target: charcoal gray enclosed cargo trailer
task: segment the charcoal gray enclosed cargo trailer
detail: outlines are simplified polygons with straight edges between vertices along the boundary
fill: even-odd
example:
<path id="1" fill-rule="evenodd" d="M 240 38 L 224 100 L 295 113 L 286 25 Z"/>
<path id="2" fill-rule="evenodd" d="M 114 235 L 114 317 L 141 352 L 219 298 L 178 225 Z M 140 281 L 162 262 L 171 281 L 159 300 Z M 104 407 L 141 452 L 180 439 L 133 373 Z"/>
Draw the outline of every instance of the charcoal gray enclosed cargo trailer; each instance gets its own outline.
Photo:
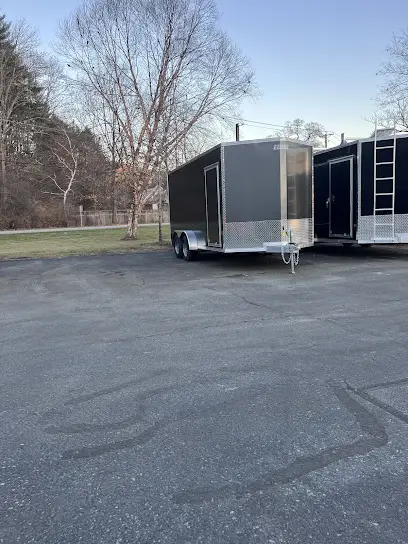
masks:
<path id="1" fill-rule="evenodd" d="M 302 142 L 279 139 L 245 141 L 220 144 L 170 173 L 168 179 L 170 209 L 171 237 L 176 256 L 189 260 L 199 251 L 209 250 L 230 253 L 243 252 L 280 253 L 295 265 L 300 248 L 312 246 L 314 241 L 313 214 L 313 165 L 312 146 Z"/>

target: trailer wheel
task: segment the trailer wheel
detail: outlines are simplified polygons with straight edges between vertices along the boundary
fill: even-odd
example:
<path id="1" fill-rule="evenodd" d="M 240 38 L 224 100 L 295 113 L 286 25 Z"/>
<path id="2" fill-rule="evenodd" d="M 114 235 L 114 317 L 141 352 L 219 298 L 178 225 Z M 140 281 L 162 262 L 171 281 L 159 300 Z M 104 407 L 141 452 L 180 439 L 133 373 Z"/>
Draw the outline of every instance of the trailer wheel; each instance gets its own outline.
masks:
<path id="1" fill-rule="evenodd" d="M 193 260 L 195 256 L 195 252 L 190 249 L 188 240 L 187 236 L 183 235 L 181 239 L 182 245 L 182 257 L 185 261 L 189 261 Z"/>
<path id="2" fill-rule="evenodd" d="M 177 258 L 182 258 L 183 254 L 183 243 L 181 238 L 176 234 L 173 237 L 173 246 L 174 252 Z"/>

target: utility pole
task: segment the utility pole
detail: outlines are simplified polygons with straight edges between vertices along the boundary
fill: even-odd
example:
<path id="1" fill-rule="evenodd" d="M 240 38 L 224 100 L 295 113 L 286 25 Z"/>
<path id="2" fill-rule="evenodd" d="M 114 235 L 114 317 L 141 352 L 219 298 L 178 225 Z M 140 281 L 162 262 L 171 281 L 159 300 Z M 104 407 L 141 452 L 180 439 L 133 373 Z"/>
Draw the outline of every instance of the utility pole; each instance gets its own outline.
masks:
<path id="1" fill-rule="evenodd" d="M 235 131 L 236 141 L 239 141 L 240 139 L 240 124 L 238 123 L 236 123 L 235 127 Z"/>
<path id="2" fill-rule="evenodd" d="M 324 136 L 325 142 L 325 147 L 327 150 L 328 146 L 328 133 L 326 132 Z"/>

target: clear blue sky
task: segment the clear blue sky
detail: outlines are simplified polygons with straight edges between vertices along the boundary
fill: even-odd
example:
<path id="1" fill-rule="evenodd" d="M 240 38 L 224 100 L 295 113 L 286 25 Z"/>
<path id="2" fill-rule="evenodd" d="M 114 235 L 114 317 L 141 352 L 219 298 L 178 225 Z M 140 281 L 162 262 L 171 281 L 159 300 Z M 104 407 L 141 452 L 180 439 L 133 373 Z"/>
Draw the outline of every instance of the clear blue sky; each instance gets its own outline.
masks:
<path id="1" fill-rule="evenodd" d="M 408 0 L 271 0 L 218 0 L 223 27 L 252 61 L 262 95 L 256 103 L 246 103 L 241 110 L 244 118 L 279 124 L 296 117 L 321 122 L 327 129 L 350 136 L 365 136 L 372 128 L 364 119 L 372 114 L 375 107 L 373 102 L 380 80 L 376 73 L 386 57 L 385 49 L 394 34 L 408 28 Z M 25 18 L 31 25 L 38 28 L 45 49 L 53 39 L 59 19 L 63 18 L 78 4 L 77 0 L 54 1 L 42 0 L 3 0 L 1 8 L 9 19 Z M 271 133 L 270 129 L 260 130 L 244 126 L 241 130 L 244 137 L 263 137 Z"/>

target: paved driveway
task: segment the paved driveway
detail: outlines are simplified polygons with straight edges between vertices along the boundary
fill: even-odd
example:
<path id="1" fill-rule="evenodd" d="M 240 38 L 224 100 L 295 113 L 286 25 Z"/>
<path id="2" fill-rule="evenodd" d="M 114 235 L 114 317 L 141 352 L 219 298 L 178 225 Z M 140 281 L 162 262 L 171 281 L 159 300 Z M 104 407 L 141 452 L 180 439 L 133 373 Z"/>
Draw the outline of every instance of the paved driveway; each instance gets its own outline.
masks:
<path id="1" fill-rule="evenodd" d="M 292 277 L 277 258 L 214 257 L 191 263 L 176 260 L 169 252 L 0 263 L 0 542 L 48 544 L 203 543 L 407 543 L 408 394 L 408 254 L 382 250 L 345 250 L 337 248 L 303 253 L 297 275 Z"/>

